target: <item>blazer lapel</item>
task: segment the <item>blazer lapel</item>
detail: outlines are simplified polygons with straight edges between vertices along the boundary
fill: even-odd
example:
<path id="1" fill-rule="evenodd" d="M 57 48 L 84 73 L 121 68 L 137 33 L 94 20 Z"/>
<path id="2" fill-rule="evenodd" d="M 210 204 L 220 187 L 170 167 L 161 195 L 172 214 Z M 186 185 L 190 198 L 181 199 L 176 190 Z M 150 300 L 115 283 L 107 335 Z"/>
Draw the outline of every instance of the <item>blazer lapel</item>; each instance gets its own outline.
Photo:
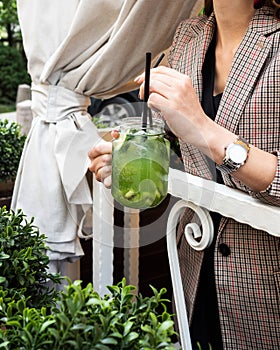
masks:
<path id="1" fill-rule="evenodd" d="M 214 15 L 212 14 L 207 21 L 203 30 L 199 34 L 193 41 L 192 48 L 189 52 L 189 54 L 193 59 L 187 61 L 191 61 L 191 65 L 187 69 L 186 75 L 187 74 L 191 75 L 193 86 L 196 90 L 201 102 L 202 96 L 203 85 L 202 74 L 202 69 L 206 53 L 211 42 L 215 31 L 216 24 Z"/>
<path id="2" fill-rule="evenodd" d="M 267 21 L 270 25 L 265 26 L 263 16 L 256 14 L 243 39 L 235 55 L 231 70 L 227 82 L 216 118 L 216 122 L 231 131 L 236 132 L 240 118 L 245 107 L 246 103 L 254 88 L 271 50 L 272 42 L 266 35 L 276 26 L 272 26 L 273 20 L 269 19 Z"/>
<path id="3" fill-rule="evenodd" d="M 212 14 L 209 19 L 208 18 L 203 29 L 199 31 L 198 36 L 196 34 L 188 45 L 188 50 L 184 53 L 180 70 L 192 78 L 192 83 L 198 95 L 200 102 L 202 99 L 202 91 L 203 87 L 202 70 L 205 56 L 208 48 L 212 40 L 215 30 L 215 18 Z M 213 179 L 213 175 L 210 170 L 208 162 L 204 154 L 196 148 L 188 144 L 184 144 L 182 147 L 182 154 L 188 170 L 191 174 L 208 179 Z"/>

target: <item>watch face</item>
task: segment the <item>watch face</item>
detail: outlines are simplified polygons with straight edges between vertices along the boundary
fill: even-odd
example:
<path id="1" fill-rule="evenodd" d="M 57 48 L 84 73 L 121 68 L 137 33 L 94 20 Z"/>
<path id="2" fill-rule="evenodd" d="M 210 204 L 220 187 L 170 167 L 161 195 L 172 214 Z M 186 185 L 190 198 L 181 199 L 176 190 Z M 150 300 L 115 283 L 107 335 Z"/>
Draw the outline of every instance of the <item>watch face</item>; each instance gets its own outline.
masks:
<path id="1" fill-rule="evenodd" d="M 229 159 L 230 159 L 235 163 L 240 164 L 244 163 L 247 157 L 247 151 L 242 145 L 238 144 L 231 144 L 228 148 L 228 153 Z"/>

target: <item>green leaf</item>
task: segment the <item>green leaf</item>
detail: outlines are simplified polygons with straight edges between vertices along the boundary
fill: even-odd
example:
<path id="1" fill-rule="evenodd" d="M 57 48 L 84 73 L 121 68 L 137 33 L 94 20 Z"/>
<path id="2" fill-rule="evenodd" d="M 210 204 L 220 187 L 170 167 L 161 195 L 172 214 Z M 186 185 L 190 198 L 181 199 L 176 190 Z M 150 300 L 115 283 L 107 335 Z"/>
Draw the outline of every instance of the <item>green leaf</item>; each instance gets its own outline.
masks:
<path id="1" fill-rule="evenodd" d="M 8 347 L 8 346 L 10 342 L 9 341 L 5 341 L 0 343 L 0 348 L 10 349 Z"/>
<path id="2" fill-rule="evenodd" d="M 133 332 L 132 332 L 128 334 L 125 339 L 126 342 L 129 343 L 135 340 L 140 337 L 139 333 Z"/>
<path id="3" fill-rule="evenodd" d="M 55 320 L 48 320 L 46 321 L 42 324 L 42 325 L 39 330 L 39 334 L 45 332 L 48 327 L 56 322 Z"/>
<path id="4" fill-rule="evenodd" d="M 11 256 L 2 252 L 0 252 L 0 260 L 3 260 L 11 258 L 9 257 Z"/>
<path id="5" fill-rule="evenodd" d="M 173 327 L 174 326 L 174 322 L 170 320 L 171 321 L 164 321 L 160 326 L 158 330 L 159 333 L 164 332 Z"/>
<path id="6" fill-rule="evenodd" d="M 154 334 L 154 330 L 148 325 L 142 325 L 141 328 L 144 332 L 149 333 L 153 335 Z"/>
<path id="7" fill-rule="evenodd" d="M 118 341 L 116 339 L 108 337 L 109 338 L 106 338 L 101 341 L 103 343 L 101 344 L 110 345 L 117 345 L 118 343 Z"/>
<path id="8" fill-rule="evenodd" d="M 12 327 L 16 327 L 20 328 L 21 326 L 20 322 L 16 320 L 8 320 L 6 324 L 8 324 L 6 325 Z"/>
<path id="9" fill-rule="evenodd" d="M 101 344 L 96 344 L 94 347 L 94 349 L 103 350 L 111 350 L 111 348 L 105 345 Z"/>
<path id="10" fill-rule="evenodd" d="M 127 321 L 124 325 L 124 333 L 123 333 L 125 337 L 129 332 L 130 332 L 133 325 L 133 322 L 129 321 Z"/>
<path id="11" fill-rule="evenodd" d="M 156 316 L 153 312 L 150 312 L 149 315 L 150 318 L 153 326 L 156 327 L 158 323 L 158 320 Z"/>
<path id="12" fill-rule="evenodd" d="M 58 320 L 59 320 L 62 325 L 64 325 L 69 326 L 71 322 L 70 321 L 68 317 L 67 318 L 66 314 L 62 313 L 58 314 L 56 315 L 58 316 L 56 316 Z"/>

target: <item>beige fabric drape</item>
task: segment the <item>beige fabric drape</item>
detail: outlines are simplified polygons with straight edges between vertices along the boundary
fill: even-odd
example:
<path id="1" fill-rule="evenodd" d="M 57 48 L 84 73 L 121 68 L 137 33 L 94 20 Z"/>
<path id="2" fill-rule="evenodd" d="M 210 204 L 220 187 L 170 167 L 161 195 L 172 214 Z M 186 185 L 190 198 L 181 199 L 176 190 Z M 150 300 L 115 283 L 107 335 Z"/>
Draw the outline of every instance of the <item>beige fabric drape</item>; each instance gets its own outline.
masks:
<path id="1" fill-rule="evenodd" d="M 17 0 L 18 12 L 23 38 L 24 47 L 28 61 L 28 69 L 32 79 L 32 107 L 34 118 L 23 154 L 16 182 L 12 204 L 13 209 L 21 208 L 28 217 L 35 217 L 35 223 L 46 236 L 51 260 L 66 259 L 73 259 L 83 254 L 77 238 L 77 205 L 89 205 L 93 202 L 85 178 L 88 165 L 87 152 L 98 141 L 98 135 L 86 111 L 90 101 L 89 96 L 104 98 L 134 87 L 129 82 L 144 69 L 145 51 L 151 51 L 154 57 L 170 45 L 176 27 L 181 20 L 189 16 L 196 0 L 27 0 Z"/>

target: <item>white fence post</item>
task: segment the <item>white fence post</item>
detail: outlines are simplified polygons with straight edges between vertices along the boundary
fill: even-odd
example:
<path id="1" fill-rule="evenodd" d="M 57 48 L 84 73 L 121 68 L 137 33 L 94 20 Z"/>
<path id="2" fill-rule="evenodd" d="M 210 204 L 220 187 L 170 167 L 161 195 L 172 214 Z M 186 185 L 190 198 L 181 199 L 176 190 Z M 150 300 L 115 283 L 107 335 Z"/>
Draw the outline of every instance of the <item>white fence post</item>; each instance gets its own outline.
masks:
<path id="1" fill-rule="evenodd" d="M 93 285 L 96 291 L 102 296 L 108 293 L 107 286 L 113 284 L 113 258 L 114 236 L 114 209 L 113 200 L 110 190 L 105 188 L 103 184 L 98 182 L 93 178 L 93 243 L 92 241 L 93 248 L 92 254 L 93 260 Z"/>

